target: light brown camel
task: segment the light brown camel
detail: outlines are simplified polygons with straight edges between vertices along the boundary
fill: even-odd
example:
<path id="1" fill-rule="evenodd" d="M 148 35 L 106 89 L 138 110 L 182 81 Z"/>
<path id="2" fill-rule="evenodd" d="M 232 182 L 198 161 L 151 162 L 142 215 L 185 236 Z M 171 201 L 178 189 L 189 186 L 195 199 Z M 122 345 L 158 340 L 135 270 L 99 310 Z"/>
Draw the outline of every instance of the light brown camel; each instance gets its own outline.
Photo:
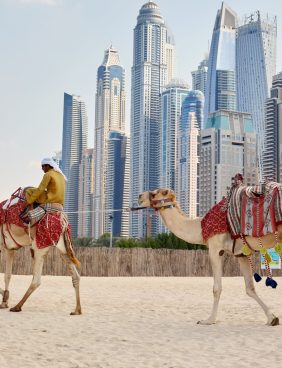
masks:
<path id="1" fill-rule="evenodd" d="M 2 247 L 5 251 L 6 265 L 4 278 L 5 286 L 5 290 L 0 289 L 0 293 L 3 295 L 3 299 L 0 308 L 8 308 L 9 290 L 9 284 L 11 279 L 14 254 L 20 247 L 31 247 L 31 251 L 33 259 L 33 276 L 32 281 L 27 291 L 17 305 L 9 310 L 13 312 L 20 312 L 23 305 L 36 288 L 38 288 L 41 282 L 41 277 L 44 260 L 50 249 L 50 246 L 40 249 L 37 248 L 35 241 L 35 228 L 32 226 L 30 235 L 26 233 L 24 228 L 14 225 L 5 223 L 0 226 L 0 250 Z M 67 236 L 66 233 L 61 235 L 57 244 L 56 247 L 60 252 L 62 256 L 68 265 L 72 275 L 72 282 L 75 289 L 76 301 L 76 306 L 74 311 L 70 315 L 77 315 L 81 314 L 81 310 L 79 286 L 80 278 L 76 268 L 80 263 L 76 258 L 73 251 L 65 237 Z"/>
<path id="2" fill-rule="evenodd" d="M 224 233 L 212 236 L 206 243 L 202 238 L 201 218 L 191 219 L 182 212 L 177 204 L 174 192 L 169 189 L 156 189 L 158 190 L 144 192 L 139 195 L 139 205 L 143 207 L 157 209 L 164 223 L 168 229 L 178 237 L 192 244 L 203 244 L 208 246 L 210 259 L 212 267 L 214 280 L 213 292 L 214 298 L 213 306 L 211 314 L 208 319 L 199 321 L 198 323 L 208 325 L 216 323 L 217 314 L 219 301 L 222 289 L 222 256 L 223 251 L 229 254 L 237 255 L 241 254 L 241 249 L 243 245 L 240 239 L 236 242 L 234 253 L 232 252 L 233 242 L 229 233 Z M 265 312 L 267 319 L 267 325 L 279 325 L 279 320 L 268 307 L 259 297 L 256 293 L 251 270 L 247 257 L 237 257 L 240 264 L 241 271 L 244 277 L 247 295 L 255 299 Z M 272 248 L 276 242 L 274 234 L 269 235 L 262 237 L 262 245 L 267 249 Z M 255 250 L 259 250 L 257 238 L 250 237 L 246 237 L 247 242 Z M 282 239 L 282 226 L 278 226 L 278 238 Z"/>

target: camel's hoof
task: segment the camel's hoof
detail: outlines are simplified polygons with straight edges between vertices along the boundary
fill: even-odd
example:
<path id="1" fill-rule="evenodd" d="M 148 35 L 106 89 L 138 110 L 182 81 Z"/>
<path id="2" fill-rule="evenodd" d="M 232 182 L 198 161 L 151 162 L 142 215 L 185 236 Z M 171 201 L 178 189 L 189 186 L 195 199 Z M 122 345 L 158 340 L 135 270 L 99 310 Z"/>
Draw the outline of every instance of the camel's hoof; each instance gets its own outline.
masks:
<path id="1" fill-rule="evenodd" d="M 205 320 L 201 320 L 197 322 L 197 324 L 204 325 L 211 325 L 217 323 L 215 321 Z"/>
<path id="2" fill-rule="evenodd" d="M 279 325 L 279 318 L 278 317 L 274 317 L 270 324 L 271 326 L 275 326 Z"/>
<path id="3" fill-rule="evenodd" d="M 82 311 L 80 310 L 72 312 L 71 311 L 70 315 L 81 315 L 82 313 Z"/>
<path id="4" fill-rule="evenodd" d="M 22 311 L 21 307 L 20 307 L 14 306 L 16 307 L 10 308 L 11 313 L 12 312 L 21 312 Z"/>
<path id="5" fill-rule="evenodd" d="M 2 304 L 0 304 L 0 309 L 3 309 L 8 308 L 8 303 L 6 302 L 2 302 Z"/>

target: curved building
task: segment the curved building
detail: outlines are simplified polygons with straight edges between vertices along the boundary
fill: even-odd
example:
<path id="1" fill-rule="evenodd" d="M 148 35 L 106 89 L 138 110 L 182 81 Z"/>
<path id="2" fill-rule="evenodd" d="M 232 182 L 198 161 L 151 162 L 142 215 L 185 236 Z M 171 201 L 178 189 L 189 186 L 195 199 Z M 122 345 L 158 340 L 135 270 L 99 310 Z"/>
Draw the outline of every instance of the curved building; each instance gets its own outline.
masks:
<path id="1" fill-rule="evenodd" d="M 172 78 L 174 73 L 174 43 L 173 38 L 165 23 L 157 4 L 151 1 L 143 5 L 137 18 L 137 24 L 134 30 L 134 44 L 132 74 L 131 105 L 131 156 L 130 179 L 130 204 L 136 206 L 139 194 L 144 191 L 155 189 L 159 186 L 160 182 L 159 178 L 160 172 L 160 113 L 161 109 L 160 102 L 160 95 L 164 90 L 165 87 Z M 157 235 L 159 226 L 158 219 L 154 216 L 152 221 L 152 225 L 148 226 L 147 221 L 148 216 L 145 211 L 141 212 L 136 211 L 131 213 L 130 222 L 130 236 L 144 238 L 148 233 L 148 228 L 151 228 L 151 235 Z"/>
<path id="2" fill-rule="evenodd" d="M 209 114 L 221 109 L 236 110 L 237 106 L 236 99 L 235 49 L 237 17 L 236 13 L 223 2 L 220 10 L 218 10 L 214 27 L 209 57 L 207 83 L 206 87 L 204 121 L 206 125 Z"/>

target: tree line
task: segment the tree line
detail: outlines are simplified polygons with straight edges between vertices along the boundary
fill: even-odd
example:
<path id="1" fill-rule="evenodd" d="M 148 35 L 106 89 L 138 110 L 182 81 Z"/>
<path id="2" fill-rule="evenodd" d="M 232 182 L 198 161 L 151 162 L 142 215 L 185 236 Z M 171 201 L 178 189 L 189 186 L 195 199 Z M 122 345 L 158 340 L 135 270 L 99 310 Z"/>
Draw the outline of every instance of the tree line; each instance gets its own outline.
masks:
<path id="1" fill-rule="evenodd" d="M 171 233 L 162 233 L 153 238 L 141 239 L 131 238 L 125 239 L 123 238 L 113 237 L 112 242 L 112 247 L 127 248 L 133 248 L 137 247 L 146 248 L 159 249 L 163 248 L 170 249 L 207 249 L 206 246 L 198 244 L 192 244 L 188 243 Z M 74 245 L 78 247 L 110 247 L 110 233 L 105 233 L 98 239 L 94 239 L 90 237 L 78 238 L 74 239 Z"/>

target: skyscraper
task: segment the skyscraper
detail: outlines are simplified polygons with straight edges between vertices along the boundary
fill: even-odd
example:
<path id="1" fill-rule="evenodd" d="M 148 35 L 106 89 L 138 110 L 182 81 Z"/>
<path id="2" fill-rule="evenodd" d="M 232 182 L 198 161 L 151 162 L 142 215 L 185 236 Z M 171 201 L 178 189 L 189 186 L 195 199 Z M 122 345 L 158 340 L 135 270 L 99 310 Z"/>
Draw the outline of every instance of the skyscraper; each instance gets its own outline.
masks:
<path id="1" fill-rule="evenodd" d="M 182 105 L 181 114 L 178 126 L 177 145 L 176 176 L 176 194 L 182 210 L 189 216 L 194 217 L 198 214 L 199 196 L 198 197 L 199 165 L 199 140 L 200 130 L 203 124 L 204 94 L 200 91 L 191 90 L 187 95 Z"/>
<path id="2" fill-rule="evenodd" d="M 223 2 L 221 8 L 222 9 L 218 10 L 214 27 L 209 57 L 207 82 L 205 100 L 204 124 L 207 124 L 208 115 L 220 109 L 236 110 L 236 87 L 235 64 L 235 46 L 237 19 L 236 13 L 232 10 Z"/>
<path id="3" fill-rule="evenodd" d="M 210 114 L 206 129 L 201 131 L 200 177 L 200 216 L 204 215 L 213 205 L 217 203 L 227 194 L 227 190 L 231 185 L 231 180 L 237 172 L 244 174 L 244 181 L 246 185 L 254 185 L 257 181 L 256 152 L 256 135 L 254 131 L 250 114 L 233 111 L 220 110 L 212 114 Z"/>
<path id="4" fill-rule="evenodd" d="M 124 133 L 125 127 L 125 73 L 123 68 L 120 64 L 118 51 L 111 47 L 106 50 L 102 65 L 98 68 L 97 77 L 96 107 L 95 116 L 95 143 L 94 147 L 95 151 L 94 170 L 94 192 L 93 201 L 94 219 L 93 223 L 94 231 L 94 237 L 98 238 L 106 232 L 106 224 L 109 219 L 109 215 L 106 211 L 107 194 L 106 189 L 106 184 L 108 180 L 108 147 L 109 135 L 111 130 L 117 130 Z"/>
<path id="5" fill-rule="evenodd" d="M 179 120 L 181 113 L 181 106 L 189 91 L 189 87 L 186 82 L 179 80 L 172 80 L 166 87 L 164 91 L 161 95 L 161 118 L 160 151 L 161 149 L 160 156 L 161 161 L 160 168 L 160 186 L 174 190 L 176 189 L 175 177 L 176 165 L 176 151 L 177 147 L 176 143 Z"/>
<path id="6" fill-rule="evenodd" d="M 85 149 L 83 153 L 82 160 L 80 165 L 79 178 L 78 208 L 78 237 L 92 237 L 92 223 L 93 213 L 92 209 L 93 203 L 93 186 L 94 170 L 93 166 L 94 162 L 94 149 Z"/>
<path id="7" fill-rule="evenodd" d="M 267 99 L 265 105 L 265 142 L 263 156 L 263 174 L 264 178 L 268 178 L 280 182 L 282 181 L 282 71 L 280 73 L 274 76 L 273 79 L 270 98 Z"/>
<path id="8" fill-rule="evenodd" d="M 254 127 L 258 137 L 258 162 L 260 170 L 260 174 L 262 174 L 262 158 L 264 146 L 264 109 L 265 101 L 269 96 L 271 86 L 272 78 L 276 71 L 276 51 L 277 23 L 276 18 L 272 19 L 267 18 L 262 19 L 259 11 L 245 18 L 244 23 L 237 29 L 236 48 L 236 64 L 237 86 L 237 91 L 238 111 L 247 112 L 251 113 Z"/>
<path id="9" fill-rule="evenodd" d="M 207 79 L 208 71 L 208 55 L 206 55 L 206 57 L 201 62 L 199 65 L 197 70 L 191 72 L 192 76 L 192 89 L 194 90 L 198 90 L 202 92 L 205 96 L 206 90 Z"/>
<path id="10" fill-rule="evenodd" d="M 126 134 L 119 131 L 115 131 L 111 130 L 109 134 L 108 145 L 108 155 L 107 159 L 108 165 L 107 171 L 105 205 L 106 212 L 105 225 L 105 231 L 109 233 L 112 232 L 113 236 L 120 237 L 128 237 L 129 233 L 129 213 L 127 210 L 129 206 L 129 139 Z"/>
<path id="11" fill-rule="evenodd" d="M 87 128 L 88 130 L 85 103 L 77 96 L 64 93 L 63 131 L 62 146 L 62 170 L 68 179 L 66 187 L 65 200 L 65 210 L 68 214 L 68 216 L 72 229 L 72 236 L 76 238 L 78 227 L 78 203 L 79 181 L 79 170 L 84 150 L 87 148 Z"/>
<path id="12" fill-rule="evenodd" d="M 134 45 L 132 75 L 131 106 L 131 145 L 130 192 L 130 204 L 133 205 L 137 203 L 139 194 L 144 191 L 154 189 L 159 186 L 160 164 L 160 95 L 163 91 L 165 86 L 172 79 L 174 71 L 174 42 L 161 14 L 158 6 L 154 2 L 150 1 L 143 5 L 137 18 L 137 24 L 134 30 Z M 144 237 L 147 231 L 146 214 L 136 214 L 135 212 L 130 215 L 130 232 L 132 237 Z M 158 219 L 154 217 L 152 223 L 151 232 L 153 236 L 158 232 Z"/>

